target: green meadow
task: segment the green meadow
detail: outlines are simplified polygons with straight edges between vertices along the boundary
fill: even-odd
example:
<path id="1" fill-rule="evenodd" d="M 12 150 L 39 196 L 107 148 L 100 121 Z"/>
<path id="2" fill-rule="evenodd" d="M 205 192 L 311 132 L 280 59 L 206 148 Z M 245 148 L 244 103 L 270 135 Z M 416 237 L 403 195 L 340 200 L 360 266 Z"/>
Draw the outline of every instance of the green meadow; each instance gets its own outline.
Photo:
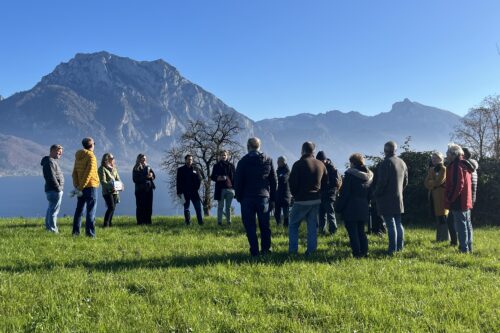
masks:
<path id="1" fill-rule="evenodd" d="M 0 332 L 7 332 L 500 332 L 500 227 L 475 228 L 473 255 L 463 255 L 446 244 L 433 242 L 434 229 L 406 227 L 406 249 L 394 257 L 386 257 L 387 238 L 369 235 L 370 258 L 358 260 L 351 257 L 347 235 L 343 226 L 335 236 L 320 237 L 318 252 L 312 256 L 304 257 L 305 225 L 301 227 L 300 255 L 290 257 L 287 253 L 287 231 L 273 225 L 273 254 L 255 259 L 249 258 L 247 241 L 240 220 L 236 217 L 232 226 L 216 226 L 214 219 L 208 218 L 205 226 L 184 226 L 181 217 L 155 217 L 152 226 L 136 226 L 132 217 L 116 217 L 112 228 L 103 229 L 98 219 L 97 239 L 71 236 L 71 220 L 67 218 L 58 219 L 61 233 L 56 235 L 45 232 L 42 219 L 0 218 Z"/>

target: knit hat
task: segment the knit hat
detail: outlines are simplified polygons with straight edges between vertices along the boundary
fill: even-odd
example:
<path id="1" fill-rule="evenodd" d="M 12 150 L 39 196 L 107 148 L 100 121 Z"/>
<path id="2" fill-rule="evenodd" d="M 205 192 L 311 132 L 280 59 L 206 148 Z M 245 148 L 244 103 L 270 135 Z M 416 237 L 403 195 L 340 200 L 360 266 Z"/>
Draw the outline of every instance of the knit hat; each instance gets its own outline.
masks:
<path id="1" fill-rule="evenodd" d="M 316 156 L 316 159 L 319 160 L 323 161 L 327 159 L 326 154 L 325 155 L 324 151 L 319 151 Z"/>
<path id="2" fill-rule="evenodd" d="M 286 164 L 287 160 L 285 156 L 279 156 L 278 159 L 278 161 L 281 160 Z"/>

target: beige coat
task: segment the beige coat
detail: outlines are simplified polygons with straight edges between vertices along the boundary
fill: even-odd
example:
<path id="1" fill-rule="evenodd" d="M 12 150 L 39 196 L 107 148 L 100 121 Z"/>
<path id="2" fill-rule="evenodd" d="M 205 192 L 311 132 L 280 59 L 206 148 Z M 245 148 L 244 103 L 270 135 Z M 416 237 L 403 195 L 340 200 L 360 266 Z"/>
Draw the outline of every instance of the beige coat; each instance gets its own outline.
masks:
<path id="1" fill-rule="evenodd" d="M 445 207 L 444 203 L 445 199 L 445 192 L 446 168 L 441 164 L 437 173 L 434 167 L 429 167 L 427 175 L 424 184 L 429 191 L 429 200 L 431 200 L 434 208 L 434 212 L 435 216 L 441 216 L 448 215 L 448 211 Z"/>

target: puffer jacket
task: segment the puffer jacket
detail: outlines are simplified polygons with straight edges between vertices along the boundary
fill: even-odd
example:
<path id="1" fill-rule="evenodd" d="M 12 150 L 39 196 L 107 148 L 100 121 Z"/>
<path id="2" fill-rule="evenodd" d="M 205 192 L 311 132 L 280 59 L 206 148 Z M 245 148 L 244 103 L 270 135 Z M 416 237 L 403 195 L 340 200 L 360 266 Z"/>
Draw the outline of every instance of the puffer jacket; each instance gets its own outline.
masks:
<path id="1" fill-rule="evenodd" d="M 345 173 L 343 184 L 340 190 L 339 197 L 336 202 L 336 210 L 341 214 L 344 221 L 349 222 L 360 221 L 367 222 L 369 217 L 370 186 L 371 186 L 373 179 L 373 174 L 370 170 L 363 166 L 355 168 L 349 168 Z"/>
<path id="2" fill-rule="evenodd" d="M 95 156 L 93 152 L 87 149 L 83 149 L 76 152 L 75 157 L 75 161 L 72 175 L 74 187 L 81 191 L 86 188 L 99 188 L 99 178 L 97 170 L 97 161 Z"/>

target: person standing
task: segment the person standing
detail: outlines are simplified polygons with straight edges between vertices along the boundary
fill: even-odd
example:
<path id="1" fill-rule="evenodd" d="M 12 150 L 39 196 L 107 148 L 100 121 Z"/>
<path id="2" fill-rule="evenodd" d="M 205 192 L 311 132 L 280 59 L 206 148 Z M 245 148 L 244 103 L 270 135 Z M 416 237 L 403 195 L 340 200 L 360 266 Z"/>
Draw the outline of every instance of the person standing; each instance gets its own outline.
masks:
<path id="1" fill-rule="evenodd" d="M 242 220 L 250 247 L 250 252 L 251 256 L 259 256 L 259 244 L 256 231 L 256 214 L 258 219 L 261 236 L 261 253 L 266 254 L 271 252 L 270 211 L 274 208 L 277 182 L 276 175 L 271 158 L 260 152 L 261 140 L 254 137 L 247 140 L 247 148 L 248 152 L 238 163 L 235 176 L 235 187 L 236 199 L 241 205 L 241 212 Z"/>
<path id="2" fill-rule="evenodd" d="M 385 221 L 388 231 L 389 244 L 388 249 L 389 256 L 396 251 L 402 251 L 404 246 L 404 229 L 401 220 L 401 214 L 404 213 L 403 194 L 403 190 L 408 183 L 408 172 L 407 167 L 404 161 L 395 155 L 397 148 L 397 144 L 393 141 L 389 141 L 384 146 L 385 159 L 377 166 L 377 181 L 374 195 L 376 199 L 376 202 L 379 214 Z"/>
<path id="3" fill-rule="evenodd" d="M 156 187 L 155 186 L 154 181 L 156 177 L 154 172 L 151 167 L 147 163 L 147 157 L 143 154 L 139 154 L 136 159 L 136 162 L 133 169 L 133 181 L 135 185 L 136 209 L 136 219 L 138 225 L 148 224 L 152 224 L 153 198 L 153 192 Z"/>
<path id="4" fill-rule="evenodd" d="M 74 187 L 83 193 L 77 199 L 77 205 L 74 216 L 73 225 L 73 235 L 78 236 L 80 233 L 82 213 L 86 205 L 85 235 L 89 237 L 95 237 L 95 217 L 97 202 L 97 190 L 99 186 L 99 177 L 97 171 L 97 161 L 94 153 L 95 143 L 93 139 L 89 137 L 82 139 L 83 148 L 75 153 L 75 161 L 72 175 Z"/>
<path id="5" fill-rule="evenodd" d="M 298 253 L 298 247 L 299 229 L 301 221 L 305 219 L 307 222 L 307 248 L 306 255 L 310 255 L 317 250 L 317 237 L 318 215 L 319 207 L 321 203 L 321 189 L 328 185 L 328 177 L 325 165 L 320 161 L 314 158 L 315 143 L 309 142 L 303 143 L 301 152 L 302 156 L 292 167 L 289 180 L 290 189 L 295 201 L 290 214 L 289 235 L 289 253 L 294 254 Z"/>
<path id="6" fill-rule="evenodd" d="M 476 202 L 477 194 L 478 176 L 477 171 L 479 167 L 478 161 L 474 159 L 473 160 L 471 151 L 467 148 L 463 148 L 464 156 L 463 163 L 464 163 L 471 174 L 471 178 L 472 198 L 472 204 L 473 208 Z"/>
<path id="7" fill-rule="evenodd" d="M 363 156 L 358 153 L 349 156 L 350 168 L 346 170 L 344 178 L 344 183 L 340 191 L 339 197 L 337 201 L 337 210 L 342 216 L 348 233 L 353 256 L 356 258 L 366 257 L 368 254 L 368 240 L 364 230 L 364 225 L 368 222 L 369 218 L 370 187 L 373 179 L 373 174 L 365 165 Z"/>
<path id="8" fill-rule="evenodd" d="M 229 226 L 231 223 L 231 204 L 235 194 L 233 186 L 234 182 L 235 167 L 232 163 L 228 161 L 228 151 L 221 151 L 219 161 L 214 166 L 211 175 L 211 180 L 215 182 L 214 199 L 218 201 L 217 212 L 217 221 L 218 225 L 222 225 L 222 217 L 225 204 L 226 221 Z"/>
<path id="9" fill-rule="evenodd" d="M 337 229 L 337 225 L 334 206 L 336 197 L 339 189 L 342 183 L 342 179 L 340 174 L 333 164 L 331 160 L 327 157 L 323 151 L 319 151 L 316 156 L 317 159 L 324 163 L 328 176 L 328 185 L 321 189 L 321 204 L 319 208 L 319 231 L 323 236 L 327 231 L 332 235 L 336 233 Z"/>
<path id="10" fill-rule="evenodd" d="M 46 197 L 49 203 L 48 208 L 46 212 L 45 223 L 46 230 L 54 233 L 58 233 L 57 219 L 61 204 L 63 195 L 64 181 L 64 176 L 58 162 L 62 155 L 63 151 L 63 146 L 55 144 L 50 147 L 49 156 L 45 156 L 41 161 L 41 164 L 45 181 L 45 191 Z"/>
<path id="11" fill-rule="evenodd" d="M 447 152 L 447 158 L 450 163 L 446 170 L 447 176 L 445 186 L 445 208 L 450 209 L 454 218 L 456 230 L 458 235 L 459 247 L 460 252 L 465 253 L 472 252 L 473 234 L 472 224 L 470 218 L 470 211 L 472 208 L 472 176 L 463 160 L 464 153 L 461 147 L 455 144 L 449 144 Z"/>
<path id="12" fill-rule="evenodd" d="M 104 218 L 104 227 L 112 227 L 112 220 L 117 203 L 119 203 L 120 199 L 119 195 L 119 191 L 123 190 L 122 183 L 117 169 L 115 165 L 115 160 L 112 154 L 106 153 L 102 156 L 101 165 L 98 170 L 100 181 L 102 188 L 102 194 L 106 204 L 107 208 Z M 119 183 L 119 187 L 115 186 Z"/>
<path id="13" fill-rule="evenodd" d="M 185 156 L 185 164 L 177 170 L 176 184 L 177 194 L 179 198 L 183 201 L 185 222 L 186 225 L 190 225 L 190 202 L 192 202 L 196 213 L 198 224 L 203 225 L 204 224 L 201 206 L 201 199 L 198 191 L 204 178 L 204 176 L 200 169 L 193 164 L 193 157 L 190 153 Z"/>
<path id="14" fill-rule="evenodd" d="M 277 174 L 278 182 L 274 215 L 277 225 L 281 225 L 281 213 L 283 213 L 283 225 L 288 228 L 289 222 L 289 211 L 291 200 L 291 194 L 289 184 L 289 180 L 290 170 L 286 162 L 286 158 L 284 156 L 280 156 L 277 160 Z"/>
<path id="15" fill-rule="evenodd" d="M 438 152 L 432 153 L 431 160 L 432 166 L 429 167 L 427 175 L 425 179 L 424 184 L 428 191 L 429 202 L 431 207 L 431 212 L 434 217 L 435 215 L 436 223 L 436 242 L 448 241 L 450 240 L 450 236 L 453 237 L 453 232 L 449 231 L 447 220 L 448 210 L 444 208 L 445 194 L 446 168 L 444 166 L 444 155 Z"/>

